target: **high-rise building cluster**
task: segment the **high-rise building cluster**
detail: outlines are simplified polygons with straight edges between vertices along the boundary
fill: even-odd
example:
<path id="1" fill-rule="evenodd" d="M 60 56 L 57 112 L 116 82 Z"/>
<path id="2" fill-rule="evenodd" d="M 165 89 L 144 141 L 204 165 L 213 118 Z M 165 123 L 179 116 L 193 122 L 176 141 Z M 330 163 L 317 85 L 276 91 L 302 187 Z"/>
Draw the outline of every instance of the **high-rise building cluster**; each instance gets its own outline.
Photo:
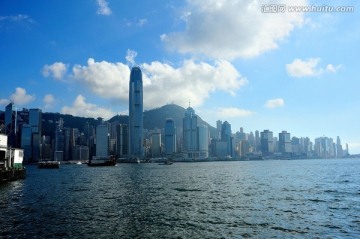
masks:
<path id="1" fill-rule="evenodd" d="M 35 163 L 42 159 L 54 159 L 59 161 L 82 160 L 88 160 L 92 158 L 102 158 L 114 155 L 119 158 L 134 159 L 141 159 L 147 157 L 170 157 L 185 160 L 204 160 L 210 158 L 240 158 L 257 159 L 266 157 L 273 158 L 311 158 L 315 157 L 324 158 L 345 157 L 348 153 L 348 147 L 343 148 L 339 135 L 334 143 L 333 138 L 319 137 L 313 142 L 307 137 L 303 138 L 291 137 L 290 132 L 284 131 L 278 133 L 278 137 L 271 131 L 267 129 L 260 132 L 258 131 L 246 133 L 242 127 L 236 133 L 232 132 L 231 124 L 227 121 L 217 120 L 215 134 L 210 134 L 210 126 L 203 122 L 190 105 L 185 111 L 182 121 L 182 125 L 177 129 L 174 119 L 170 118 L 166 119 L 161 129 L 156 128 L 150 130 L 144 129 L 143 110 L 143 88 L 142 73 L 140 67 L 136 66 L 131 69 L 129 84 L 129 119 L 127 123 L 115 121 L 110 123 L 100 118 L 92 124 L 86 122 L 81 129 L 68 127 L 64 127 L 64 118 L 58 118 L 54 123 L 55 127 L 52 135 L 44 135 L 42 125 L 42 111 L 38 109 L 24 109 L 19 112 L 13 103 L 9 103 L 5 108 L 4 122 L 0 127 L 0 132 L 8 135 L 8 146 L 24 149 L 24 162 L 29 163 Z"/>

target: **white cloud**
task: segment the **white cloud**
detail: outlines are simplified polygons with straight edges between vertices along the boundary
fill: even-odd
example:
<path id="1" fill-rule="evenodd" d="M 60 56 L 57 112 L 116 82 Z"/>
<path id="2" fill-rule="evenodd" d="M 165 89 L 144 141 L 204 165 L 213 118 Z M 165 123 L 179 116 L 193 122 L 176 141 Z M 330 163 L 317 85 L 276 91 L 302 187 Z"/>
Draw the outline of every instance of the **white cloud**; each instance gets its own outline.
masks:
<path id="1" fill-rule="evenodd" d="M 137 21 L 137 26 L 143 26 L 147 23 L 147 19 L 145 18 L 141 18 L 143 19 L 139 19 L 138 23 Z"/>
<path id="2" fill-rule="evenodd" d="M 253 115 L 255 112 L 238 108 L 232 107 L 228 107 L 230 108 L 218 108 L 217 111 L 217 115 L 220 116 L 218 117 L 223 119 L 234 118 L 245 117 Z"/>
<path id="3" fill-rule="evenodd" d="M 304 61 L 300 59 L 295 59 L 292 63 L 288 64 L 286 64 L 286 69 L 288 74 L 293 77 L 304 77 L 315 76 L 321 74 L 321 70 L 316 68 L 321 59 L 319 58 L 310 58 Z"/>
<path id="4" fill-rule="evenodd" d="M 113 63 L 104 61 L 100 62 L 95 62 L 95 59 L 89 58 L 86 66 L 76 65 L 73 68 L 73 77 L 82 84 L 86 86 L 94 93 L 99 96 L 103 98 L 110 99 L 115 99 L 127 102 L 128 98 L 129 80 L 130 75 L 130 71 L 129 67 L 125 64 L 121 63 Z"/>
<path id="5" fill-rule="evenodd" d="M 143 18 L 139 19 L 128 20 L 130 19 L 124 19 L 125 25 L 128 27 L 134 26 L 138 27 L 142 27 L 148 22 L 147 18 Z"/>
<path id="6" fill-rule="evenodd" d="M 305 20 L 302 12 L 267 13 L 262 13 L 262 6 L 269 4 L 287 3 L 287 1 L 279 0 L 276 1 L 272 0 L 252 1 L 244 0 L 208 0 L 205 5 L 203 0 L 189 0 L 187 5 L 181 18 L 184 21 L 186 26 L 184 31 L 168 33 L 161 36 L 162 41 L 171 49 L 184 53 L 203 54 L 210 57 L 218 59 L 232 59 L 240 57 L 255 57 L 267 51 L 277 48 L 279 42 L 286 38 L 294 28 L 302 26 Z M 290 3 L 294 5 L 307 5 L 307 0 L 297 0 Z"/>
<path id="7" fill-rule="evenodd" d="M 97 3 L 99 7 L 97 11 L 97 14 L 102 15 L 111 15 L 112 12 L 108 5 L 108 2 L 105 0 L 97 0 Z"/>
<path id="8" fill-rule="evenodd" d="M 303 77 L 309 77 L 318 76 L 326 72 L 329 73 L 334 73 L 339 69 L 340 69 L 341 65 L 333 66 L 335 65 L 329 64 L 327 65 L 325 69 L 317 66 L 321 62 L 321 58 L 309 58 L 305 60 L 303 60 L 296 58 L 292 63 L 288 64 L 286 64 L 286 69 L 289 76 L 298 78 Z"/>
<path id="9" fill-rule="evenodd" d="M 231 63 L 227 61 L 216 61 L 213 65 L 203 62 L 197 62 L 194 60 L 186 60 L 177 68 L 165 63 L 154 61 L 149 64 L 145 63 L 141 65 L 143 76 L 144 100 L 144 108 L 158 107 L 169 102 L 173 102 L 180 105 L 187 105 L 190 99 L 192 106 L 199 106 L 213 91 L 224 91 L 234 96 L 236 91 L 247 83 L 246 77 L 244 79 Z M 120 101 L 123 103 L 128 103 L 128 97 L 130 70 L 128 66 L 122 63 L 112 63 L 104 61 L 95 63 L 94 59 L 90 58 L 87 66 L 76 65 L 73 69 L 73 75 L 76 80 L 85 85 L 95 94 L 103 98 Z"/>
<path id="10" fill-rule="evenodd" d="M 192 106 L 200 106 L 209 95 L 215 91 L 224 91 L 232 95 L 235 95 L 235 91 L 249 82 L 239 74 L 232 64 L 227 61 L 217 61 L 213 65 L 203 62 L 197 62 L 193 60 L 186 60 L 177 69 L 167 64 L 156 62 L 142 64 L 144 80 L 144 102 L 146 107 L 154 107 L 165 104 L 168 102 L 174 102 L 180 105 L 187 105 L 190 99 Z"/>
<path id="11" fill-rule="evenodd" d="M 135 64 L 135 59 L 137 55 L 137 52 L 129 49 L 127 51 L 126 60 L 129 64 L 131 66 Z"/>
<path id="12" fill-rule="evenodd" d="M 87 117 L 95 118 L 100 117 L 105 119 L 109 119 L 115 115 L 117 114 L 115 113 L 110 110 L 103 108 L 100 107 L 94 104 L 88 103 L 84 100 L 87 100 L 82 95 L 78 95 L 73 103 L 72 107 L 64 106 L 60 111 L 64 114 L 68 114 L 76 116 Z"/>
<path id="13" fill-rule="evenodd" d="M 64 75 L 65 75 L 67 71 L 68 65 L 65 64 L 61 62 L 56 62 L 51 65 L 45 65 L 42 69 L 42 73 L 44 77 L 52 77 L 58 80 L 62 79 Z"/>
<path id="14" fill-rule="evenodd" d="M 341 65 L 333 66 L 335 65 L 329 64 L 326 66 L 326 72 L 333 73 L 337 72 L 341 67 Z"/>
<path id="15" fill-rule="evenodd" d="M 20 87 L 17 87 L 14 93 L 10 95 L 9 100 L 5 99 L 1 99 L 0 102 L 0 104 L 6 104 L 10 103 L 10 101 L 14 103 L 16 105 L 25 105 L 35 100 L 35 96 L 33 95 L 29 95 L 27 94 L 25 89 Z"/>
<path id="16" fill-rule="evenodd" d="M 0 16 L 0 22 L 6 22 L 4 21 L 13 22 L 21 22 L 33 24 L 36 22 L 27 15 L 17 14 L 19 15 L 4 16 Z"/>
<path id="17" fill-rule="evenodd" d="M 10 101 L 9 99 L 0 99 L 0 105 L 6 106 L 7 105 L 11 102 Z"/>
<path id="18" fill-rule="evenodd" d="M 43 101 L 45 105 L 44 104 L 44 109 L 47 109 L 52 108 L 55 102 L 55 99 L 53 95 L 51 94 L 46 94 L 43 99 Z"/>
<path id="19" fill-rule="evenodd" d="M 282 98 L 279 98 L 275 99 L 271 99 L 266 102 L 265 107 L 270 108 L 275 108 L 284 106 L 285 104 L 284 100 Z"/>
<path id="20" fill-rule="evenodd" d="M 17 87 L 14 93 L 10 96 L 10 100 L 16 105 L 25 105 L 35 100 L 35 96 L 33 95 L 29 95 L 27 94 L 25 89 L 23 88 Z"/>

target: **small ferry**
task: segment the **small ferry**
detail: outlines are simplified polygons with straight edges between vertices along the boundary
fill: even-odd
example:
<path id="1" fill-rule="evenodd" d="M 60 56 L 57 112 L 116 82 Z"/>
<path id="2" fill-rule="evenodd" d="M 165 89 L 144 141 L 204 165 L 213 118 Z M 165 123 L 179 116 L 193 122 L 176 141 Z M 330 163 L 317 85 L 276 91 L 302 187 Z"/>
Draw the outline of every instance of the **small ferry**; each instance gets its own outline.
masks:
<path id="1" fill-rule="evenodd" d="M 41 169 L 58 169 L 60 166 L 60 162 L 58 161 L 45 160 L 43 161 L 38 162 L 38 168 Z"/>
<path id="2" fill-rule="evenodd" d="M 169 159 L 166 159 L 164 162 L 159 164 L 160 165 L 172 165 L 173 163 L 173 161 Z"/>
<path id="3" fill-rule="evenodd" d="M 115 166 L 116 164 L 116 160 L 114 156 L 109 156 L 111 157 L 95 157 L 89 161 L 87 165 L 90 166 Z"/>

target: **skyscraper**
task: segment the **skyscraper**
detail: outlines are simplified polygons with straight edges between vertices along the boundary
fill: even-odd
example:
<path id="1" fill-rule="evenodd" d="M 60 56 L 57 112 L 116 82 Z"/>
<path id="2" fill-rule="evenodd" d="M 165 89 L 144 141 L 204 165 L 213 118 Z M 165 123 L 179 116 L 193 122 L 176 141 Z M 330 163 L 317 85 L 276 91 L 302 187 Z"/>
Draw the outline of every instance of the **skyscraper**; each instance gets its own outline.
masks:
<path id="1" fill-rule="evenodd" d="M 60 118 L 56 127 L 55 136 L 55 142 L 54 155 L 54 159 L 57 161 L 63 161 L 64 150 L 65 146 L 65 139 L 63 131 L 63 120 L 64 119 Z"/>
<path id="2" fill-rule="evenodd" d="M 261 137 L 260 141 L 261 143 L 261 150 L 263 154 L 264 155 L 268 155 L 273 153 L 274 152 L 273 143 L 273 132 L 268 130 L 264 130 L 264 131 L 260 133 Z"/>
<path id="3" fill-rule="evenodd" d="M 222 122 L 221 120 L 217 120 L 216 123 L 216 130 L 217 136 L 216 134 L 216 139 L 220 140 L 221 138 L 221 134 Z"/>
<path id="4" fill-rule="evenodd" d="M 292 151 L 291 144 L 291 140 L 290 133 L 289 133 L 286 131 L 281 131 L 283 132 L 279 133 L 279 152 L 284 153 L 282 154 L 291 153 Z"/>
<path id="5" fill-rule="evenodd" d="M 199 124 L 198 117 L 195 113 L 194 109 L 189 106 L 186 110 L 185 115 L 183 119 L 183 152 L 187 153 L 187 158 L 192 159 L 202 159 L 208 157 L 208 146 L 209 142 L 208 129 L 206 125 Z"/>
<path id="6" fill-rule="evenodd" d="M 198 135 L 197 130 L 198 122 L 198 118 L 196 114 L 195 113 L 194 109 L 189 106 L 186 110 L 185 115 L 183 119 L 183 151 L 196 151 L 198 148 L 198 141 L 197 139 Z"/>
<path id="7" fill-rule="evenodd" d="M 33 133 L 37 133 L 41 135 L 42 129 L 42 113 L 41 109 L 30 109 L 29 112 L 29 125 L 31 126 L 32 132 Z"/>
<path id="8" fill-rule="evenodd" d="M 199 157 L 204 158 L 206 158 L 210 155 L 208 155 L 209 143 L 209 138 L 208 127 L 205 125 L 200 125 L 197 127 L 198 135 L 198 145 Z"/>
<path id="9" fill-rule="evenodd" d="M 32 158 L 32 133 L 31 126 L 27 124 L 24 124 L 22 128 L 21 135 L 21 147 L 24 151 L 24 162 L 29 163 Z"/>
<path id="10" fill-rule="evenodd" d="M 222 124 L 221 135 L 221 140 L 225 142 L 226 142 L 227 148 L 227 156 L 233 156 L 233 151 L 232 138 L 231 125 L 226 121 Z"/>
<path id="11" fill-rule="evenodd" d="M 341 143 L 340 137 L 338 136 L 337 136 L 336 151 L 336 155 L 338 158 L 342 158 L 343 156 L 343 149 Z"/>
<path id="12" fill-rule="evenodd" d="M 101 158 L 107 158 L 109 155 L 109 137 L 108 126 L 104 124 L 103 124 L 96 126 L 96 157 Z"/>
<path id="13" fill-rule="evenodd" d="M 151 145 L 150 147 L 152 156 L 159 156 L 161 153 L 161 130 L 155 129 L 151 131 Z"/>
<path id="14" fill-rule="evenodd" d="M 15 147 L 19 146 L 17 144 L 17 110 L 15 105 L 12 102 L 8 104 L 5 109 L 5 132 L 8 136 L 8 146 Z"/>
<path id="15" fill-rule="evenodd" d="M 142 73 L 140 67 L 136 66 L 131 69 L 129 88 L 129 153 L 130 157 L 141 157 L 144 155 L 143 144 L 143 94 Z"/>
<path id="16" fill-rule="evenodd" d="M 176 153 L 176 129 L 175 124 L 173 119 L 166 119 L 165 126 L 165 154 L 172 154 Z"/>
<path id="17" fill-rule="evenodd" d="M 29 112 L 29 124 L 31 128 L 32 134 L 32 161 L 35 162 L 39 161 L 41 157 L 41 143 L 42 123 L 42 111 L 39 109 L 30 109 Z"/>
<path id="18" fill-rule="evenodd" d="M 117 142 L 116 140 L 117 146 L 117 155 L 120 157 L 124 157 L 128 155 L 128 148 L 129 150 L 128 143 L 128 125 L 126 124 L 119 124 L 116 126 L 117 136 Z"/>

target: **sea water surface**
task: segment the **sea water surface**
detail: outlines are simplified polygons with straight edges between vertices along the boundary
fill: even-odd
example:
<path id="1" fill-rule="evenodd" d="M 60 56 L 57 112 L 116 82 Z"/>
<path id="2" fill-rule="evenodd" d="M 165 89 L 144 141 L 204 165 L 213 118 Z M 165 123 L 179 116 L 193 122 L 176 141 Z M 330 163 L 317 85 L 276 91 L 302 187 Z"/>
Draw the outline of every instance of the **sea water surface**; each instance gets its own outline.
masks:
<path id="1" fill-rule="evenodd" d="M 360 238 L 360 159 L 329 159 L 327 160 L 283 160 L 189 163 L 176 163 L 172 165 L 144 164 L 120 164 L 114 167 L 89 167 L 85 165 L 61 165 L 61 169 L 39 169 L 35 166 L 27 166 L 27 179 L 0 185 L 0 238 L 7 238 Z"/>

